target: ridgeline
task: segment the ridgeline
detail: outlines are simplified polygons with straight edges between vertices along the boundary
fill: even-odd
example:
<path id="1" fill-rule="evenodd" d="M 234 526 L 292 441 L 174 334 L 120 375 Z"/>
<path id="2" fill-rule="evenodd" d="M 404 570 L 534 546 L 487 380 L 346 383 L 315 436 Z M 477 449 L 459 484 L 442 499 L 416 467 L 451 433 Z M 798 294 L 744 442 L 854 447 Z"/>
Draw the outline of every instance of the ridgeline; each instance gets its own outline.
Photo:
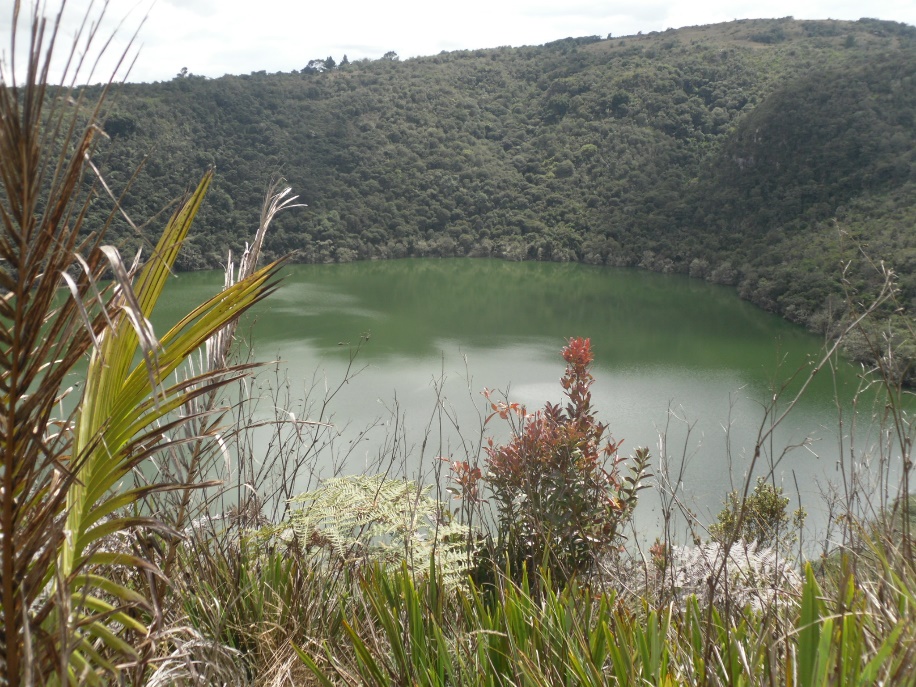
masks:
<path id="1" fill-rule="evenodd" d="M 175 180 L 195 180 L 208 165 L 216 166 L 217 177 L 179 266 L 185 270 L 215 267 L 249 235 L 271 175 L 282 174 L 309 208 L 280 216 L 265 246 L 268 254 L 295 252 L 298 261 L 321 262 L 412 256 L 490 256 L 513 260 L 576 261 L 681 273 L 737 287 L 742 298 L 826 334 L 848 309 L 849 298 L 867 300 L 882 280 L 874 265 L 882 261 L 899 275 L 900 306 L 916 313 L 916 27 L 885 21 L 797 21 L 787 18 L 736 22 L 616 38 L 565 38 L 542 46 L 461 51 L 401 61 L 393 52 L 376 61 L 307 60 L 301 72 L 204 78 L 184 73 L 168 82 L 119 86 L 105 126 L 110 139 L 100 150 L 103 175 L 116 192 L 124 188 L 143 156 L 150 156 L 126 198 L 125 209 L 134 218 L 152 217 L 183 190 Z M 128 255 L 161 229 L 152 225 L 145 240 L 125 223 L 113 227 L 113 239 Z"/>

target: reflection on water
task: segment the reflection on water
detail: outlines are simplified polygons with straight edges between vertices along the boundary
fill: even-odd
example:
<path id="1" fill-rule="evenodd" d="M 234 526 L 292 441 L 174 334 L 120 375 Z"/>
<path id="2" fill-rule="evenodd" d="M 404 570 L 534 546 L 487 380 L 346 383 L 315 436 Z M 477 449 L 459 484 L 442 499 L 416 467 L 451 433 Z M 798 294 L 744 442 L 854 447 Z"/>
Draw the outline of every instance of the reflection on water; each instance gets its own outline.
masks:
<path id="1" fill-rule="evenodd" d="M 485 409 L 479 392 L 484 386 L 502 390 L 531 409 L 560 398 L 561 347 L 568 336 L 591 336 L 596 356 L 594 406 L 627 453 L 644 444 L 658 457 L 659 433 L 667 430 L 669 452 L 690 458 L 680 496 L 704 517 L 719 510 L 725 492 L 742 479 L 773 388 L 799 370 L 801 378 L 823 354 L 822 343 L 815 337 L 738 299 L 732 290 L 680 277 L 579 265 L 463 260 L 414 260 L 288 267 L 282 288 L 252 314 L 255 352 L 263 360 L 281 358 L 295 386 L 318 377 L 333 385 L 344 377 L 352 349 L 364 332 L 370 335 L 358 356 L 359 377 L 342 388 L 333 405 L 334 417 L 352 433 L 378 419 L 389 420 L 392 407 L 400 410 L 415 462 L 427 434 L 426 464 L 408 463 L 403 469 L 412 474 L 431 470 L 432 457 L 456 453 L 460 437 L 475 438 Z M 768 460 L 795 503 L 796 486 L 816 525 L 823 518 L 817 502 L 828 480 L 836 479 L 840 436 L 834 392 L 847 404 L 859 382 L 852 367 L 842 364 L 836 375 L 820 374 L 795 410 L 767 444 L 757 472 L 766 471 Z M 196 273 L 176 278 L 154 323 L 159 328 L 219 287 L 221 277 L 215 273 Z M 651 492 L 644 492 L 637 519 L 643 533 L 659 531 L 658 500 Z M 353 472 L 377 457 L 386 429 L 376 428 L 350 461 Z M 434 419 L 439 385 L 459 429 Z M 785 405 L 798 385 L 791 385 L 778 403 Z"/>

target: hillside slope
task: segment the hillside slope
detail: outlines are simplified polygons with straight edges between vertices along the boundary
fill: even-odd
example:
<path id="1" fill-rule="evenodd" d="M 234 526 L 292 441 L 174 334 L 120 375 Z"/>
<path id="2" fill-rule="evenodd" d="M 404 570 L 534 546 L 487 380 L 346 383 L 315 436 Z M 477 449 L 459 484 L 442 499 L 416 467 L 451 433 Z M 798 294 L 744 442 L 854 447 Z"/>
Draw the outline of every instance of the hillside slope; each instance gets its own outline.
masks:
<path id="1" fill-rule="evenodd" d="M 122 187 L 145 154 L 150 159 L 130 192 L 126 207 L 135 217 L 149 217 L 181 191 L 169 180 L 194 178 L 209 164 L 217 167 L 217 179 L 182 267 L 192 269 L 217 265 L 227 244 L 238 247 L 252 225 L 270 175 L 282 173 L 310 208 L 281 217 L 267 250 L 276 254 L 296 251 L 299 261 L 331 261 L 408 256 L 487 255 L 511 259 L 570 260 L 680 272 L 737 286 L 742 296 L 796 321 L 824 330 L 842 309 L 841 269 L 848 259 L 856 263 L 844 275 L 852 287 L 867 293 L 876 280 L 857 255 L 861 243 L 874 261 L 884 260 L 900 273 L 904 305 L 916 309 L 916 28 L 890 22 L 795 21 L 788 19 L 743 21 L 604 40 L 594 37 L 561 40 L 543 46 L 456 52 L 425 58 L 355 62 L 329 71 L 231 76 L 210 80 L 192 76 L 163 83 L 121 86 L 105 129 L 112 139 L 102 154 L 105 176 L 116 189 Z M 126 251 L 143 241 L 125 225 L 116 228 L 116 239 Z"/>

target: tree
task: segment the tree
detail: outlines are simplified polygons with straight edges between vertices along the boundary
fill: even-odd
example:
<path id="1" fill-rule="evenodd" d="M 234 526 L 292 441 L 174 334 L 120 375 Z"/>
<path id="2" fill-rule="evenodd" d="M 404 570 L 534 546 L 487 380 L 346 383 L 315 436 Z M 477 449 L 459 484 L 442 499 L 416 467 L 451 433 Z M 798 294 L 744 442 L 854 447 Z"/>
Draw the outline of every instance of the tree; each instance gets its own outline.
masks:
<path id="1" fill-rule="evenodd" d="M 326 68 L 325 64 L 327 60 L 321 59 L 312 59 L 302 71 L 309 74 L 324 72 Z"/>
<path id="2" fill-rule="evenodd" d="M 335 69 L 336 63 L 332 56 L 328 56 L 323 62 L 324 70 L 329 71 Z"/>
<path id="3" fill-rule="evenodd" d="M 394 51 L 388 51 L 383 55 L 381 59 L 391 61 L 398 61 L 400 56 Z"/>

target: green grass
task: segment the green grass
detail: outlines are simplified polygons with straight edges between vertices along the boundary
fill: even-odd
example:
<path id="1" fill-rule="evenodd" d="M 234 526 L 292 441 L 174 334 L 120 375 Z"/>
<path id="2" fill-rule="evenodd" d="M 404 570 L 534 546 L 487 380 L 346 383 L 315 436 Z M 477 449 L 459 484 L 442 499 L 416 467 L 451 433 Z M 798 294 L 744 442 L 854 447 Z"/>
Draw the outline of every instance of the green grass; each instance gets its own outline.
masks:
<path id="1" fill-rule="evenodd" d="M 471 584 L 463 591 L 446 596 L 435 575 L 416 583 L 406 569 L 394 574 L 376 568 L 366 571 L 359 588 L 368 613 L 345 623 L 345 638 L 291 638 L 297 653 L 317 684 L 416 685 L 773 685 L 839 685 L 914 684 L 912 592 L 901 588 L 877 605 L 870 586 L 848 585 L 826 595 L 809 568 L 799 601 L 782 619 L 763 613 L 707 608 L 693 596 L 682 606 L 653 607 L 648 599 L 624 599 L 612 591 L 602 591 L 573 583 L 536 601 L 525 584 L 515 585 L 505 579 L 496 587 L 482 589 Z"/>

